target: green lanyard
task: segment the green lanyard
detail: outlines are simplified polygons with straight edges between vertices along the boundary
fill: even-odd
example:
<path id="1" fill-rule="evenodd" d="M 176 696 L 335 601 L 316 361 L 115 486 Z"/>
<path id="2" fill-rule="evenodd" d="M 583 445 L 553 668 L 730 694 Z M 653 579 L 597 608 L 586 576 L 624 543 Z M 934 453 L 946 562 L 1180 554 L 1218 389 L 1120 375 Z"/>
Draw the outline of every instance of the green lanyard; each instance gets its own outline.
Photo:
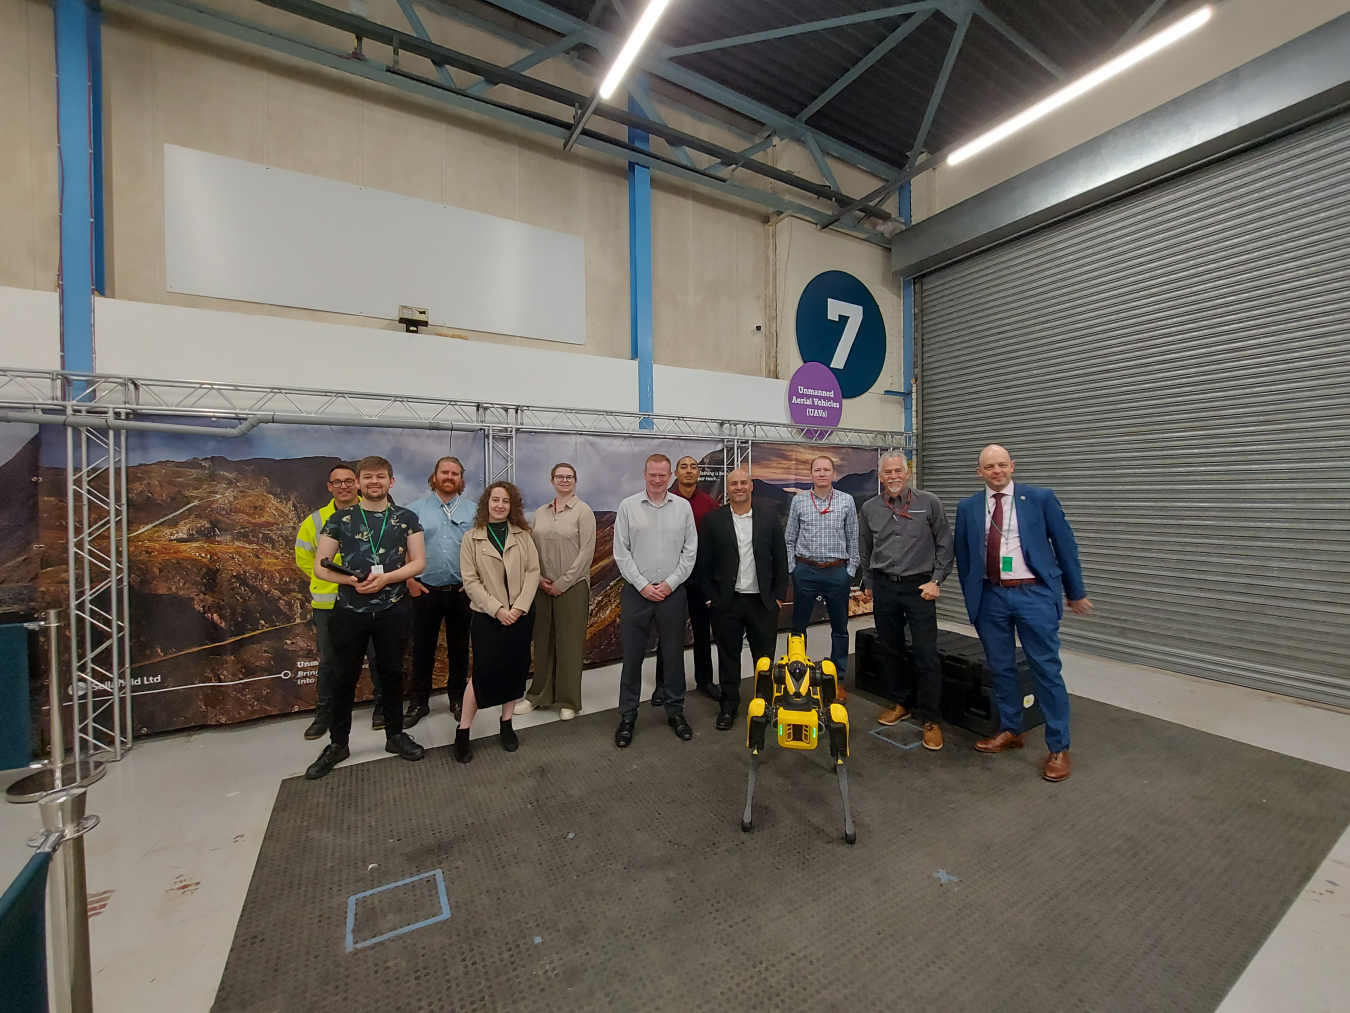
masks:
<path id="1" fill-rule="evenodd" d="M 498 542 L 496 534 L 491 527 L 488 527 L 488 534 L 493 544 L 497 546 L 501 555 L 504 559 L 505 545 L 504 541 Z M 507 537 L 509 538 L 509 528 Z"/>
<path id="2" fill-rule="evenodd" d="M 380 566 L 379 549 L 385 532 L 390 511 L 387 506 L 382 515 L 383 516 L 380 538 L 371 542 L 372 562 Z M 369 539 L 373 539 L 373 533 L 364 508 L 358 504 Z"/>

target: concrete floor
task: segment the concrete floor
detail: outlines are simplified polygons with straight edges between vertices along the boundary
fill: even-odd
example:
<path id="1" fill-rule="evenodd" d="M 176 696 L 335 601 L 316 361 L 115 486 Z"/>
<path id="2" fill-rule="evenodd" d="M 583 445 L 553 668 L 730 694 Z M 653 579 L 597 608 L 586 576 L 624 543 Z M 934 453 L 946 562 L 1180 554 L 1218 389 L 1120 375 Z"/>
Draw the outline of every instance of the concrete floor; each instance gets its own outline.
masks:
<path id="1" fill-rule="evenodd" d="M 95 1007 L 101 1013 L 140 1013 L 146 1009 L 209 1013 L 281 778 L 301 773 L 323 745 L 301 739 L 308 715 L 240 727 L 173 736 L 140 744 L 90 791 L 89 809 L 103 820 L 87 839 Z M 1167 672 L 1066 652 L 1065 672 L 1070 692 L 1350 772 L 1350 713 L 1302 704 L 1290 699 Z M 1348 829 L 1222 1004 L 1218 1013 L 1340 1013 L 1350 986 L 1350 838 Z M 28 858 L 25 841 L 40 827 L 35 805 L 0 806 L 0 882 L 7 883 Z M 618 666 L 587 671 L 582 704 L 586 712 L 613 708 L 617 697 Z M 426 747 L 446 745 L 454 735 L 443 696 L 413 734 Z M 383 757 L 383 734 L 369 729 L 368 709 L 361 710 L 354 728 L 351 763 Z M 496 710 L 475 721 L 474 737 L 496 734 Z M 817 627 L 811 633 L 811 653 L 828 653 L 828 629 Z M 558 719 L 548 711 L 517 718 L 518 729 Z M 654 679 L 654 660 L 647 663 L 648 694 Z"/>

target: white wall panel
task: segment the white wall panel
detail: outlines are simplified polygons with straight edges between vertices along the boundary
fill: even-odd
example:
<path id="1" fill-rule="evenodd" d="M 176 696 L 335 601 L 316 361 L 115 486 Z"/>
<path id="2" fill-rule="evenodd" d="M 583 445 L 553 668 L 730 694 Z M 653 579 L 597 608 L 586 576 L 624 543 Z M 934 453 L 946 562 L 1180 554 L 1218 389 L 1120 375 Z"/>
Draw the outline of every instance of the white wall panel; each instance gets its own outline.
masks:
<path id="1" fill-rule="evenodd" d="M 428 308 L 432 324 L 478 331 L 585 344 L 585 248 L 580 237 L 435 202 L 166 144 L 164 148 L 165 267 L 167 291 L 392 319 L 401 304 Z"/>
<path id="2" fill-rule="evenodd" d="M 0 365 L 13 368 L 60 369 L 60 303 L 56 292 L 27 289 L 0 287 Z"/>

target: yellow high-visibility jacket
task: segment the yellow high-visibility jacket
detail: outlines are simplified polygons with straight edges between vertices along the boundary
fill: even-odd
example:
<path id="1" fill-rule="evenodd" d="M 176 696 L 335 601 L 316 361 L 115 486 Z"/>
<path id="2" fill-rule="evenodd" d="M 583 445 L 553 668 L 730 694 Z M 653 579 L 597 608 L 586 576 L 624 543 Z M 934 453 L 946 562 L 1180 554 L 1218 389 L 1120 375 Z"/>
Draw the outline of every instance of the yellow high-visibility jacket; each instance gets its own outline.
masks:
<path id="1" fill-rule="evenodd" d="M 316 609 L 331 610 L 337 600 L 338 584 L 316 579 L 313 569 L 316 559 L 318 535 L 324 524 L 336 510 L 335 503 L 331 500 L 327 504 L 307 517 L 298 528 L 295 544 L 295 556 L 297 567 L 309 577 L 312 605 Z M 341 563 L 340 551 L 334 558 L 334 562 Z"/>

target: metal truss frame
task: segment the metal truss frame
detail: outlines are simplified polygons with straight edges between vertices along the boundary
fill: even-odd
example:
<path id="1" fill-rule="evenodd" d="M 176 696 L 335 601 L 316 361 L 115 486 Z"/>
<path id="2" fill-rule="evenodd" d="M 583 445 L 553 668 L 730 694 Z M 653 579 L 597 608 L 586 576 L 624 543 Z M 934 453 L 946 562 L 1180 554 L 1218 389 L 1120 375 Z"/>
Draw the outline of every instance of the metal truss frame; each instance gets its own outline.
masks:
<path id="1" fill-rule="evenodd" d="M 121 759 L 132 741 L 130 675 L 129 591 L 127 573 L 126 431 L 92 428 L 66 428 L 67 557 L 69 614 L 68 641 L 73 711 L 73 760 Z M 103 415 L 110 418 L 114 411 L 105 408 Z"/>

